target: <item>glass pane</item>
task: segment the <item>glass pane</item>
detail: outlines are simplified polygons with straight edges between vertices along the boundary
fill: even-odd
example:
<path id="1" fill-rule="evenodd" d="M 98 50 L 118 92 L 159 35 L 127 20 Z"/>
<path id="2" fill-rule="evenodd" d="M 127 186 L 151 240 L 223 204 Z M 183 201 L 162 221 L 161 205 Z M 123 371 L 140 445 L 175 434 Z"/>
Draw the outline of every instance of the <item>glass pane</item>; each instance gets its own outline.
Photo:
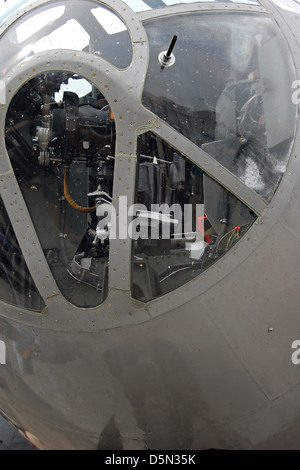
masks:
<path id="1" fill-rule="evenodd" d="M 36 288 L 29 272 L 21 250 L 4 205 L 1 197 L 0 200 L 0 299 L 19 307 L 41 312 L 45 306 L 44 302 Z"/>
<path id="2" fill-rule="evenodd" d="M 296 127 L 297 109 L 292 100 L 294 70 L 289 51 L 273 22 L 268 16 L 249 13 L 223 13 L 201 14 L 194 13 L 183 16 L 177 15 L 150 21 L 145 24 L 150 44 L 150 63 L 143 98 L 144 105 L 199 146 L 233 173 L 242 181 L 268 201 L 275 191 L 286 168 Z M 161 52 L 167 49 L 175 32 L 178 38 L 173 51 L 175 61 L 172 66 L 161 67 L 158 57 Z"/>
<path id="3" fill-rule="evenodd" d="M 286 10 L 286 11 L 298 14 L 300 14 L 300 4 L 299 0 L 273 0 L 276 5 L 282 9 Z"/>
<path id="4" fill-rule="evenodd" d="M 26 6 L 27 4 L 31 4 L 34 2 L 31 0 L 1 0 L 0 5 L 1 10 L 0 15 L 0 26 L 2 26 L 9 17 L 15 14 L 20 10 Z"/>
<path id="5" fill-rule="evenodd" d="M 52 2 L 31 11 L 14 23 L 2 37 L 2 48 L 0 52 L 1 64 L 5 73 L 15 65 L 35 54 L 49 50 L 68 49 L 88 52 L 102 58 L 121 69 L 128 67 L 132 59 L 132 49 L 131 40 L 126 27 L 116 14 L 95 2 L 87 0 L 83 1 L 76 0 L 71 2 L 60 1 Z"/>
<path id="6" fill-rule="evenodd" d="M 21 88 L 12 101 L 8 111 L 6 123 L 6 144 L 13 167 L 47 260 L 60 290 L 69 301 L 80 307 L 89 307 L 99 305 L 107 295 L 109 249 L 108 237 L 109 225 L 102 226 L 100 222 L 105 214 L 110 212 L 113 184 L 115 141 L 115 124 L 109 105 L 100 91 L 93 85 L 82 77 L 75 74 L 57 71 L 45 73 L 31 80 Z"/>
<path id="7" fill-rule="evenodd" d="M 162 8 L 167 6 L 178 5 L 186 3 L 208 2 L 219 3 L 217 2 L 224 3 L 241 3 L 255 5 L 259 5 L 259 2 L 255 0 L 124 0 L 127 5 L 135 12 L 140 12 L 152 9 Z"/>
<path id="8" fill-rule="evenodd" d="M 148 133 L 139 137 L 138 146 L 138 174 L 136 188 L 136 206 L 134 210 L 136 217 L 132 223 L 131 235 L 133 240 L 132 277 L 132 296 L 144 302 L 172 291 L 200 274 L 214 263 L 237 243 L 256 219 L 252 211 L 186 158 L 153 134 Z"/>

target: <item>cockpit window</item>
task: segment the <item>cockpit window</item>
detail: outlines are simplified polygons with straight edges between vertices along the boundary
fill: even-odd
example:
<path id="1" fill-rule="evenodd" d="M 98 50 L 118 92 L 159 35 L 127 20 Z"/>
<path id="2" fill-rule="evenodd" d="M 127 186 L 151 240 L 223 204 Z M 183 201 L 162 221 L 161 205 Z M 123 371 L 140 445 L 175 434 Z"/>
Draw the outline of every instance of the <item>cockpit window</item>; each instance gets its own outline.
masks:
<path id="1" fill-rule="evenodd" d="M 0 5 L 1 10 L 0 15 L 0 27 L 2 26 L 9 17 L 15 14 L 20 10 L 26 6 L 28 4 L 32 4 L 32 0 L 1 0 Z"/>
<path id="2" fill-rule="evenodd" d="M 186 3 L 195 3 L 208 1 L 206 0 L 124 0 L 127 5 L 135 12 L 140 12 L 153 9 L 162 8 L 167 6 L 178 5 Z M 260 5 L 256 0 L 208 0 L 209 1 L 215 3 L 221 2 L 224 3 L 242 3 L 254 5 Z"/>
<path id="3" fill-rule="evenodd" d="M 0 275 L 1 299 L 9 303 L 19 307 L 32 310 L 37 312 L 41 312 L 45 306 L 44 302 L 39 293 L 30 274 L 11 223 L 4 205 L 2 198 L 0 198 Z"/>
<path id="4" fill-rule="evenodd" d="M 299 0 L 273 0 L 273 1 L 276 5 L 282 9 L 293 13 L 300 14 L 300 4 Z"/>
<path id="5" fill-rule="evenodd" d="M 160 138 L 151 133 L 140 135 L 138 142 L 138 171 L 134 212 L 136 217 L 132 223 L 131 232 L 133 246 L 132 255 L 132 297 L 145 302 L 176 289 L 199 275 L 214 263 L 237 243 L 257 218 L 251 210 L 198 167 Z"/>
<path id="6" fill-rule="evenodd" d="M 93 1 L 88 0 L 84 1 L 75 0 L 71 2 L 67 1 L 56 1 L 32 10 L 14 23 L 2 38 L 2 45 L 0 56 L 4 76 L 9 69 L 30 57 L 43 51 L 65 49 L 88 52 L 107 61 L 120 69 L 124 69 L 130 65 L 132 58 L 132 49 L 131 40 L 127 28 L 115 13 Z"/>
<path id="7" fill-rule="evenodd" d="M 143 97 L 143 104 L 200 147 L 234 174 L 244 183 L 266 200 L 270 200 L 276 189 L 285 171 L 296 128 L 297 109 L 292 100 L 292 84 L 295 78 L 290 52 L 270 17 L 261 14 L 223 13 L 215 12 L 170 16 L 145 22 L 145 28 L 150 42 L 150 62 Z M 158 58 L 162 51 L 166 50 L 175 32 L 178 38 L 173 51 L 174 59 L 172 66 L 161 66 Z"/>
<path id="8" fill-rule="evenodd" d="M 6 146 L 18 181 L 45 255 L 59 289 L 68 300 L 79 307 L 90 307 L 98 305 L 104 300 L 108 292 L 109 232 L 109 224 L 101 224 L 101 220 L 111 211 L 114 169 L 115 137 L 115 124 L 111 109 L 103 94 L 91 83 L 79 75 L 58 71 L 45 73 L 32 79 L 22 87 L 12 100 L 6 117 Z"/>

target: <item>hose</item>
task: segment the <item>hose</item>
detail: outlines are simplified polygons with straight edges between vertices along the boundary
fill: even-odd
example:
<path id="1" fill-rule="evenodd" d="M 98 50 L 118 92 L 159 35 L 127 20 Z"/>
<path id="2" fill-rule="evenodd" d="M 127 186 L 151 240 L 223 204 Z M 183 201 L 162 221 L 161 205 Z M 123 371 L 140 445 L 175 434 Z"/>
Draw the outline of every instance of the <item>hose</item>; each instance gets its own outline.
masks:
<path id="1" fill-rule="evenodd" d="M 77 204 L 72 198 L 69 192 L 69 180 L 70 166 L 65 165 L 64 182 L 64 194 L 65 198 L 72 208 L 79 212 L 86 213 L 90 213 L 96 210 L 96 206 L 90 207 L 83 207 Z"/>

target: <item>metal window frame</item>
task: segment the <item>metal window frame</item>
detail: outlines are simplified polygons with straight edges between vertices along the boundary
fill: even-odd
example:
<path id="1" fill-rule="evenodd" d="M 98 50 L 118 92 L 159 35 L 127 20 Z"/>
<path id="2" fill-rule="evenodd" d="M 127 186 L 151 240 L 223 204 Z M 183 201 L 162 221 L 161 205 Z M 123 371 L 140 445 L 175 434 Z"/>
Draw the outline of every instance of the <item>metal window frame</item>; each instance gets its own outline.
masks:
<path id="1" fill-rule="evenodd" d="M 149 60 L 148 41 L 142 22 L 167 15 L 199 11 L 229 11 L 271 13 L 294 51 L 293 58 L 299 74 L 300 54 L 299 46 L 291 31 L 274 5 L 264 0 L 261 7 L 243 4 L 218 4 L 206 3 L 178 5 L 136 14 L 122 0 L 116 0 L 111 4 L 94 0 L 96 4 L 103 5 L 116 13 L 127 26 L 132 41 L 133 59 L 131 64 L 126 70 L 119 70 L 98 57 L 92 57 L 88 53 L 66 50 L 45 51 L 10 70 L 4 80 L 6 91 L 6 104 L 0 104 L 1 135 L 0 140 L 0 189 L 2 198 L 23 252 L 25 260 L 37 287 L 46 304 L 46 308 L 40 316 L 4 303 L 2 315 L 30 325 L 57 330 L 90 331 L 117 327 L 144 322 L 193 300 L 218 282 L 246 259 L 265 238 L 280 216 L 300 173 L 296 160 L 295 147 L 300 138 L 299 127 L 286 172 L 275 195 L 269 204 L 235 177 L 228 170 L 170 126 L 142 106 L 141 98 Z M 80 74 L 101 90 L 112 107 L 115 118 L 117 133 L 113 203 L 117 208 L 121 196 L 127 196 L 128 205 L 133 204 L 137 162 L 136 155 L 136 145 L 138 134 L 151 131 L 169 143 L 226 188 L 260 216 L 238 244 L 205 272 L 176 290 L 145 304 L 131 298 L 131 240 L 112 240 L 110 249 L 109 294 L 105 302 L 97 307 L 83 309 L 70 304 L 59 291 L 44 255 L 16 179 L 6 150 L 4 136 L 5 118 L 11 99 L 24 83 L 43 72 L 61 70 Z M 30 5 L 10 19 L 0 29 L 0 35 L 23 14 L 52 1 L 42 0 Z"/>

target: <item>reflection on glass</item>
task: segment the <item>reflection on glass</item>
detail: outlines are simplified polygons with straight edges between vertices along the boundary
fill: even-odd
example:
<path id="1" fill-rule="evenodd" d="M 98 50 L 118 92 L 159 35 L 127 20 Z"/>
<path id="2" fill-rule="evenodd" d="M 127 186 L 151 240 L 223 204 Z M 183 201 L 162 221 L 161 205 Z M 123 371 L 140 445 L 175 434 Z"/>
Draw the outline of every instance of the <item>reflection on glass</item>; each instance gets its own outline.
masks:
<path id="1" fill-rule="evenodd" d="M 124 0 L 127 5 L 135 12 L 140 12 L 152 9 L 162 8 L 168 6 L 178 5 L 187 3 L 210 2 L 216 3 L 220 2 L 221 3 L 242 3 L 254 5 L 259 5 L 259 2 L 255 0 Z"/>
<path id="2" fill-rule="evenodd" d="M 68 21 L 64 24 L 55 30 L 50 34 L 36 42 L 31 48 L 33 53 L 38 53 L 50 49 L 72 49 L 81 51 L 89 46 L 90 37 L 83 27 L 79 24 L 77 20 L 72 19 Z"/>
<path id="3" fill-rule="evenodd" d="M 37 290 L 29 272 L 21 250 L 1 197 L 0 200 L 0 299 L 19 307 L 41 312 L 45 305 Z"/>
<path id="4" fill-rule="evenodd" d="M 294 80 L 294 69 L 289 52 L 272 19 L 265 15 L 237 13 L 196 13 L 183 16 L 179 15 L 148 21 L 145 25 L 150 44 L 150 63 L 143 98 L 144 105 L 199 146 L 233 173 L 243 182 L 268 201 L 276 189 L 285 170 L 294 136 L 296 124 L 297 110 L 292 101 L 292 84 Z M 175 30 L 178 37 L 173 53 L 176 59 L 174 65 L 161 69 L 158 60 L 158 56 L 170 42 Z"/>
<path id="5" fill-rule="evenodd" d="M 32 17 L 26 20 L 22 23 L 16 28 L 16 34 L 18 43 L 21 43 L 37 33 L 39 31 L 50 23 L 50 24 L 59 18 L 64 14 L 65 9 L 64 5 L 59 7 L 55 7 L 48 10 L 35 15 Z"/>
<path id="6" fill-rule="evenodd" d="M 199 168 L 161 139 L 150 133 L 139 136 L 138 147 L 138 173 L 136 187 L 136 218 L 134 218 L 132 268 L 132 297 L 145 302 L 169 292 L 181 286 L 206 270 L 237 243 L 256 219 L 252 211 L 208 176 Z"/>
<path id="7" fill-rule="evenodd" d="M 37 8 L 24 15 L 12 25 L 2 37 L 2 47 L 0 53 L 0 61 L 4 75 L 14 66 L 34 55 L 47 50 L 67 49 L 87 52 L 102 58 L 112 64 L 121 69 L 128 67 L 132 59 L 132 48 L 130 36 L 125 25 L 116 14 L 95 2 L 88 0 L 83 1 L 75 0 L 71 2 L 65 1 L 56 1 L 54 6 L 53 2 Z"/>
<path id="8" fill-rule="evenodd" d="M 115 14 L 108 10 L 102 7 L 100 7 L 92 9 L 92 12 L 95 17 L 108 34 L 115 34 L 126 30 L 127 29 L 125 25 Z"/>
<path id="9" fill-rule="evenodd" d="M 0 6 L 1 4 L 0 21 L 0 26 L 11 16 L 15 14 L 20 10 L 24 8 L 27 4 L 31 4 L 34 2 L 31 0 L 13 0 L 5 1 L 7 0 L 2 0 Z"/>
<path id="10" fill-rule="evenodd" d="M 285 10 L 293 13 L 300 14 L 300 4 L 298 0 L 273 0 L 276 5 L 281 8 Z"/>
<path id="11" fill-rule="evenodd" d="M 33 78 L 21 88 L 12 101 L 7 114 L 6 125 L 6 145 L 16 176 L 50 268 L 61 292 L 72 303 L 80 307 L 90 307 L 98 305 L 106 298 L 108 290 L 109 226 L 100 224 L 104 215 L 111 210 L 112 199 L 114 168 L 115 136 L 115 125 L 111 110 L 105 98 L 97 88 L 79 75 L 59 71 L 46 73 Z"/>

